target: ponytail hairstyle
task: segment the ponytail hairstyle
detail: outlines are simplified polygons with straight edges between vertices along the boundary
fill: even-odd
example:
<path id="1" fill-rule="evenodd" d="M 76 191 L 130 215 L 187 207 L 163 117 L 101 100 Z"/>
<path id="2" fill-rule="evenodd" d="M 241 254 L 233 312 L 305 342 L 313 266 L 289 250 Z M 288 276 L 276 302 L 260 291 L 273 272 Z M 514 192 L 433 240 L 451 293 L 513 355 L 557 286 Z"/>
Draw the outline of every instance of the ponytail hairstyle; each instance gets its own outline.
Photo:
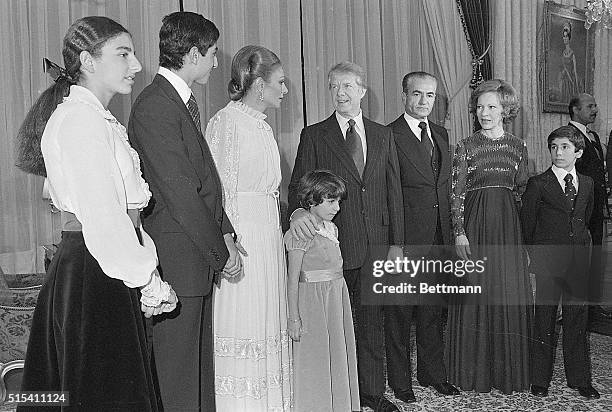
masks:
<path id="1" fill-rule="evenodd" d="M 56 108 L 68 94 L 71 85 L 78 84 L 81 78 L 81 71 L 80 52 L 87 51 L 94 57 L 99 57 L 102 49 L 106 42 L 124 33 L 129 33 L 122 25 L 109 18 L 101 16 L 89 16 L 77 20 L 70 26 L 63 40 L 63 47 L 62 52 L 65 69 L 54 64 L 48 60 L 44 59 L 45 70 L 53 76 L 55 82 L 40 95 L 27 114 L 18 132 L 17 141 L 16 166 L 24 172 L 46 177 L 46 170 L 40 146 L 42 135 L 48 120 Z"/>
<path id="2" fill-rule="evenodd" d="M 281 64 L 280 60 L 275 53 L 266 48 L 261 46 L 249 45 L 240 49 L 233 58 L 231 66 L 231 79 L 228 85 L 228 93 L 231 100 L 236 101 L 241 99 L 250 90 L 256 79 L 260 77 L 265 81 L 269 81 L 271 73 Z"/>

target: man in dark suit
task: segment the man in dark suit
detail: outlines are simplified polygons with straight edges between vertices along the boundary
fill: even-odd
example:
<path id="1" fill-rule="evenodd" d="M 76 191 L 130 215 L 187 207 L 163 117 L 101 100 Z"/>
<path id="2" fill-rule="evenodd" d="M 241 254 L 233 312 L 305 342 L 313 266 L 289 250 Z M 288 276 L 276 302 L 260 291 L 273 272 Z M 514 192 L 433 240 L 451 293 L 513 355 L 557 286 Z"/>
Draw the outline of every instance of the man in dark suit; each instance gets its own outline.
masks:
<path id="1" fill-rule="evenodd" d="M 404 212 L 404 255 L 415 260 L 424 257 L 434 260 L 448 258 L 444 246 L 451 244 L 450 208 L 449 204 L 451 168 L 447 130 L 427 120 L 436 98 L 437 78 L 425 72 L 413 72 L 404 76 L 402 83 L 402 100 L 406 112 L 388 126 L 393 130 L 399 160 Z M 455 395 L 460 392 L 447 381 L 444 359 L 444 343 L 443 339 L 444 323 L 445 297 L 438 295 L 409 295 L 406 301 L 399 305 L 385 307 L 385 325 L 388 379 L 396 397 L 406 402 L 416 402 L 412 388 L 410 350 L 410 331 L 413 315 L 416 317 L 417 379 L 422 386 L 431 386 L 439 393 L 445 395 Z M 420 274 L 415 280 L 419 282 L 425 281 L 431 284 L 444 283 L 440 276 Z"/>
<path id="2" fill-rule="evenodd" d="M 214 375 L 211 290 L 215 272 L 225 271 L 230 277 L 240 272 L 241 260 L 233 240 L 233 229 L 222 207 L 222 186 L 210 151 L 202 135 L 199 110 L 190 89 L 193 83 L 205 84 L 213 68 L 217 66 L 216 54 L 219 31 L 213 23 L 198 14 L 187 12 L 176 12 L 165 17 L 160 31 L 160 68 L 152 83 L 145 88 L 134 103 L 129 123 L 130 141 L 139 154 L 143 165 L 143 172 L 153 194 L 150 206 L 143 215 L 143 223 L 157 246 L 161 276 L 173 285 L 180 301 L 179 308 L 169 315 L 156 317 L 153 326 L 153 350 L 164 411 L 210 411 L 215 409 Z"/>
<path id="3" fill-rule="evenodd" d="M 395 146 L 391 130 L 362 116 L 361 101 L 366 92 L 365 70 L 350 61 L 336 64 L 328 73 L 329 88 L 335 112 L 325 121 L 303 128 L 289 188 L 289 212 L 296 211 L 297 203 L 295 189 L 300 178 L 307 172 L 317 169 L 328 169 L 345 180 L 348 195 L 335 219 L 339 232 L 339 238 L 344 264 L 344 273 L 355 314 L 355 329 L 357 341 L 360 390 L 362 405 L 371 407 L 377 411 L 398 411 L 397 407 L 384 397 L 385 383 L 383 367 L 384 350 L 382 305 L 364 304 L 367 295 L 373 293 L 361 287 L 372 280 L 373 261 L 378 260 L 402 258 L 401 246 L 403 242 L 403 217 L 399 170 Z M 300 239 L 314 236 L 317 222 L 301 209 L 292 214 L 291 229 Z"/>
<path id="4" fill-rule="evenodd" d="M 576 172 L 576 160 L 584 155 L 585 139 L 573 126 L 563 126 L 550 133 L 548 143 L 553 165 L 545 172 L 529 179 L 526 190 L 522 197 L 521 222 L 524 240 L 530 257 L 530 271 L 536 275 L 536 304 L 534 324 L 534 337 L 531 349 L 531 393 L 536 396 L 545 397 L 548 393 L 548 389 L 552 376 L 557 335 L 555 329 L 557 306 L 562 300 L 563 355 L 568 386 L 578 390 L 581 396 L 591 399 L 599 397 L 599 393 L 592 387 L 588 343 L 588 308 L 587 304 L 589 271 L 588 267 L 591 238 L 587 225 L 594 206 L 593 180 L 589 177 Z"/>
<path id="5" fill-rule="evenodd" d="M 582 157 L 577 160 L 576 167 L 578 172 L 592 178 L 594 183 L 594 208 L 588 226 L 592 236 L 593 247 L 590 265 L 590 299 L 592 303 L 600 302 L 603 278 L 602 251 L 604 209 L 606 208 L 607 198 L 605 183 L 605 169 L 604 164 L 605 154 L 599 136 L 593 131 L 589 130 L 587 126 L 593 123 L 597 117 L 598 109 L 595 99 L 587 93 L 574 96 L 569 103 L 570 125 L 585 138 L 585 148 Z M 598 306 L 591 306 L 591 316 L 599 314 L 602 309 Z"/>

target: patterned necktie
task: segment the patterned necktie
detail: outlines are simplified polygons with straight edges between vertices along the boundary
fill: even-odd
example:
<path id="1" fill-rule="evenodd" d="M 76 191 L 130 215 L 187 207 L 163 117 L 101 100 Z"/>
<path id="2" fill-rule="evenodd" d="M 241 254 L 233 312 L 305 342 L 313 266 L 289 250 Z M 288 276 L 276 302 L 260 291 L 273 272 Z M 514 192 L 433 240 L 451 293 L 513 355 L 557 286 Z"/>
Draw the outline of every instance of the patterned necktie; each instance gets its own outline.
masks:
<path id="1" fill-rule="evenodd" d="M 574 207 L 574 203 L 577 193 L 575 187 L 572 182 L 573 178 L 572 174 L 568 173 L 564 178 L 565 184 L 565 194 L 568 204 L 571 207 L 572 211 Z"/>
<path id="2" fill-rule="evenodd" d="M 433 151 L 433 146 L 430 140 L 429 136 L 427 132 L 427 123 L 423 122 L 420 122 L 418 126 L 421 130 L 421 144 L 426 153 L 428 153 L 431 158 Z"/>
<path id="3" fill-rule="evenodd" d="M 201 126 L 200 115 L 196 100 L 195 99 L 193 95 L 194 94 L 191 94 L 188 101 L 187 102 L 187 107 L 190 114 L 199 132 L 200 131 L 201 133 Z"/>
<path id="4" fill-rule="evenodd" d="M 360 176 L 362 176 L 364 168 L 364 162 L 363 149 L 361 139 L 355 129 L 355 122 L 352 118 L 348 121 L 349 127 L 346 133 L 346 143 L 348 151 L 352 158 L 358 171 Z"/>

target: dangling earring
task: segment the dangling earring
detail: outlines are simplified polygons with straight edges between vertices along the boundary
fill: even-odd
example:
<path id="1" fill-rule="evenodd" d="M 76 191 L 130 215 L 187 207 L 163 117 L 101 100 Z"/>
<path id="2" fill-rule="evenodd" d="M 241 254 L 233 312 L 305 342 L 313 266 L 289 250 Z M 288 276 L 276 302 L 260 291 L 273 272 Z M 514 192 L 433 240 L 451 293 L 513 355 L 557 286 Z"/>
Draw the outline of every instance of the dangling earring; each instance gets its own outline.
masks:
<path id="1" fill-rule="evenodd" d="M 262 85 L 262 88 L 260 90 L 259 100 L 263 102 L 264 100 L 264 91 L 263 93 L 264 89 Z"/>

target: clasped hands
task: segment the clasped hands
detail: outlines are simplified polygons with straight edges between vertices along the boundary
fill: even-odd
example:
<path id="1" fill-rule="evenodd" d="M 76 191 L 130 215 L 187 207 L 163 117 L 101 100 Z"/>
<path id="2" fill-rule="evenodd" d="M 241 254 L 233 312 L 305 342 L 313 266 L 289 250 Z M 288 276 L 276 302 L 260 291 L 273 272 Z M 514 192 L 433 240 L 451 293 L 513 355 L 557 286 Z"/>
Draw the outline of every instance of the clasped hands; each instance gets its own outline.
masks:
<path id="1" fill-rule="evenodd" d="M 178 300 L 176 293 L 168 283 L 161 280 L 159 273 L 156 268 L 152 275 L 148 285 L 141 288 L 141 310 L 146 318 L 166 312 L 172 312 L 176 307 Z"/>
<path id="2" fill-rule="evenodd" d="M 162 301 L 159 305 L 155 306 L 148 306 L 141 302 L 141 310 L 146 318 L 150 318 L 151 316 L 158 315 L 162 313 L 172 312 L 176 307 L 178 300 L 177 296 L 173 289 L 171 289 L 167 300 Z"/>
<path id="3" fill-rule="evenodd" d="M 224 240 L 229 253 L 229 256 L 225 265 L 222 271 L 227 278 L 234 278 L 243 273 L 243 265 L 242 256 L 248 256 L 248 254 L 240 242 L 241 237 L 239 234 L 234 242 L 233 234 L 224 234 Z"/>

